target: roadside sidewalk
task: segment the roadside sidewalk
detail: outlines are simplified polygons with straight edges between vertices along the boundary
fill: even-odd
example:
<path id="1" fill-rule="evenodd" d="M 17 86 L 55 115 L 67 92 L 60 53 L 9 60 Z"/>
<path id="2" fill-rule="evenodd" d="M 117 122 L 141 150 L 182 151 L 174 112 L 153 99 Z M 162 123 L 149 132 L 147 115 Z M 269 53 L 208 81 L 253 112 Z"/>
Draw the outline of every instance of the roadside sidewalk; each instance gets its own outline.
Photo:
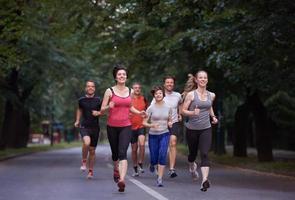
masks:
<path id="1" fill-rule="evenodd" d="M 291 151 L 278 149 L 273 149 L 273 152 L 274 160 L 278 161 L 282 161 L 295 160 L 295 151 Z M 248 155 L 253 155 L 257 156 L 257 150 L 255 148 L 249 147 L 248 146 L 247 151 Z M 224 148 L 226 148 L 226 152 L 232 155 L 233 150 L 233 146 L 231 145 L 229 145 Z"/>

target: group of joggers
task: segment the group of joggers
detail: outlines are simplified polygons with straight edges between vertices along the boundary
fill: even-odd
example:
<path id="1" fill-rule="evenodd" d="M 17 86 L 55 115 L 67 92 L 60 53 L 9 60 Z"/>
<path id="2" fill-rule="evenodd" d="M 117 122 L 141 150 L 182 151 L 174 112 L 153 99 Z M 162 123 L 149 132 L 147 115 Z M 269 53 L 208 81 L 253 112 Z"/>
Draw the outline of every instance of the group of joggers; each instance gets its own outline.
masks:
<path id="1" fill-rule="evenodd" d="M 182 119 L 186 128 L 186 139 L 189 151 L 188 159 L 189 169 L 193 179 L 197 180 L 199 176 L 197 170 L 198 166 L 195 161 L 199 149 L 201 162 L 199 164 L 202 176 L 201 191 L 206 191 L 210 187 L 210 183 L 208 179 L 210 163 L 208 158 L 208 154 L 211 144 L 211 124 L 217 124 L 218 120 L 213 111 L 212 104 L 215 98 L 215 94 L 207 90 L 208 77 L 207 72 L 202 70 L 193 75 L 190 74 L 182 94 L 174 91 L 175 78 L 172 76 L 165 76 L 163 86 L 154 86 L 151 91 L 153 99 L 149 105 L 146 99 L 141 93 L 141 87 L 140 83 L 134 83 L 131 89 L 126 86 L 128 75 L 127 69 L 121 65 L 116 65 L 113 70 L 113 76 L 116 83 L 115 85 L 106 89 L 102 101 L 95 93 L 95 82 L 90 80 L 86 82 L 85 95 L 78 100 L 78 107 L 76 115 L 75 127 L 79 128 L 81 137 L 83 142 L 82 151 L 82 163 L 80 170 L 85 171 L 88 169 L 87 179 L 93 178 L 93 171 L 95 159 L 95 151 L 98 141 L 100 129 L 99 122 L 99 116 L 107 113 L 107 136 L 111 148 L 113 164 L 113 178 L 118 187 L 118 192 L 124 192 L 126 184 L 125 179 L 128 165 L 127 160 L 127 150 L 131 142 L 132 150 L 132 157 L 134 173 L 132 175 L 136 177 L 145 172 L 143 166 L 145 151 L 145 134 L 148 129 L 148 142 L 150 157 L 149 170 L 157 175 L 157 179 L 156 183 L 158 187 L 163 187 L 163 177 L 166 164 L 167 151 L 169 159 L 169 175 L 171 178 L 178 177 L 175 168 L 177 139 Z"/>

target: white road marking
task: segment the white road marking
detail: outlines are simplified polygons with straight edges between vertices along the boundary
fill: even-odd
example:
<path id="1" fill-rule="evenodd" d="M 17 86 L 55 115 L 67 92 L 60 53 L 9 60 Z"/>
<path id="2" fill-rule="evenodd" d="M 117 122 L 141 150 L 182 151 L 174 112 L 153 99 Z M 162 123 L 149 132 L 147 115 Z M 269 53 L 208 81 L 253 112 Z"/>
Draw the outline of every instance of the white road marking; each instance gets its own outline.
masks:
<path id="1" fill-rule="evenodd" d="M 158 200 L 167 200 L 169 199 L 165 197 L 159 193 L 147 186 L 141 182 L 135 179 L 130 177 L 131 176 L 126 175 L 126 178 L 134 184 L 136 185 L 147 193 L 149 194 Z M 112 165 L 108 163 L 107 165 L 109 168 L 113 168 L 113 166 Z"/>

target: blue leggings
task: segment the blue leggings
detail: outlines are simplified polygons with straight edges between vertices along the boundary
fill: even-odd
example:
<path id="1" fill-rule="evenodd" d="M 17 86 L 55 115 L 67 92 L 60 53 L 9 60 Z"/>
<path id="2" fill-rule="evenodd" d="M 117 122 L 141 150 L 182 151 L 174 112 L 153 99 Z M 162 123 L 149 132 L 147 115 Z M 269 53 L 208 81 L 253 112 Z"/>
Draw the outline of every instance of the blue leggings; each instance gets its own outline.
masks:
<path id="1" fill-rule="evenodd" d="M 162 165 L 166 165 L 166 159 L 169 142 L 170 135 L 168 131 L 167 133 L 166 133 L 159 135 L 153 135 L 149 134 L 149 138 L 148 143 L 149 143 L 150 159 L 150 164 L 153 165 L 159 164 Z"/>

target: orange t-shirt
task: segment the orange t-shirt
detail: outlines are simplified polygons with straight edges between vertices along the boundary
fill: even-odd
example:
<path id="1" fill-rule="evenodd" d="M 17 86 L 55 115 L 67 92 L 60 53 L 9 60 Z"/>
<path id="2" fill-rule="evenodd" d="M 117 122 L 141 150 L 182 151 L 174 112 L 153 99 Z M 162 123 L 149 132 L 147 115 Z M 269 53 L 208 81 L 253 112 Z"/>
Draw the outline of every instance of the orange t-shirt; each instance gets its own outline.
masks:
<path id="1" fill-rule="evenodd" d="M 138 110 L 140 111 L 145 110 L 146 110 L 147 106 L 147 103 L 144 97 L 145 96 L 133 96 L 132 99 L 132 106 Z M 142 116 L 135 114 L 131 114 L 130 119 L 132 126 L 132 130 L 135 130 L 143 127 L 142 123 L 143 121 L 143 120 Z"/>

